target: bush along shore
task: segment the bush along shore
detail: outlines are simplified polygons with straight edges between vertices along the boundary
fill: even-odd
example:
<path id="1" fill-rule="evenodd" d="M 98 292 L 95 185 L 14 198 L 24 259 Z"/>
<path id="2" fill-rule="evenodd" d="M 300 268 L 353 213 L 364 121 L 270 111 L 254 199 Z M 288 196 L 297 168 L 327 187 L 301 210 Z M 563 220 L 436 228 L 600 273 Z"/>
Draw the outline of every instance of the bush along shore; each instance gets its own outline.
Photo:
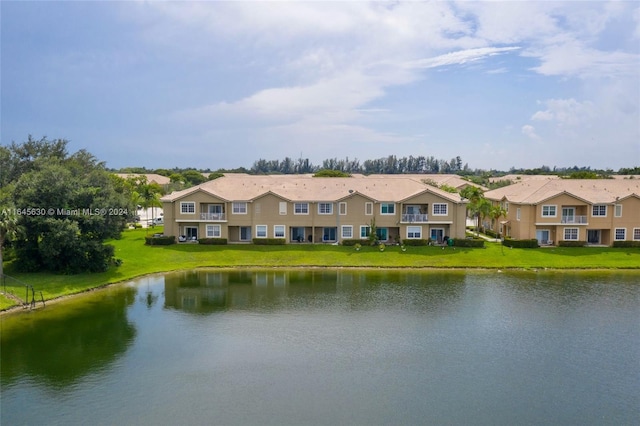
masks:
<path id="1" fill-rule="evenodd" d="M 582 270 L 586 269 L 631 270 L 640 272 L 640 249 L 636 247 L 574 247 L 524 248 L 508 247 L 496 242 L 484 242 L 483 247 L 444 246 L 412 245 L 406 244 L 385 246 L 356 243 L 352 245 L 293 244 L 281 245 L 230 245 L 220 241 L 213 241 L 208 244 L 183 243 L 167 245 L 152 245 L 144 244 L 150 235 L 146 229 L 134 229 L 125 231 L 120 239 L 108 241 L 115 248 L 115 260 L 107 272 L 64 275 L 48 273 L 23 273 L 15 271 L 10 261 L 5 262 L 5 273 L 18 280 L 7 279 L 0 283 L 0 309 L 5 310 L 19 304 L 25 297 L 25 285 L 32 286 L 38 300 L 50 300 L 86 291 L 149 274 L 206 267 L 232 268 L 243 267 L 270 268 L 326 267 L 333 268 L 459 268 L 505 270 L 511 269 L 530 270 L 550 269 L 557 270 Z M 19 297 L 13 299 L 8 293 Z"/>

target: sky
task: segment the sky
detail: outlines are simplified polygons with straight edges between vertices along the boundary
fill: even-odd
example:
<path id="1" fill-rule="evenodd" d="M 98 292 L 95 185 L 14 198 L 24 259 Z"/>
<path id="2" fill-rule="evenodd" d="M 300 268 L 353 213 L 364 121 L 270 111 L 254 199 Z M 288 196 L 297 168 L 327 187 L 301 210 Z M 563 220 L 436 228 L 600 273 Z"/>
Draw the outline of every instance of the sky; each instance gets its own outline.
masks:
<path id="1" fill-rule="evenodd" d="M 366 160 L 387 157 L 425 156 L 448 160 L 458 156 L 473 169 L 497 169 L 574 166 L 616 170 L 640 165 L 640 2 L 560 2 L 538 1 L 478 2 L 326 1 L 320 2 L 16 1 L 0 1 L 1 61 L 0 144 L 21 143 L 29 136 L 68 139 L 71 153 L 84 148 L 113 168 L 130 167 L 211 169 L 249 167 L 258 159 L 308 158 L 316 165 L 329 158 Z"/>

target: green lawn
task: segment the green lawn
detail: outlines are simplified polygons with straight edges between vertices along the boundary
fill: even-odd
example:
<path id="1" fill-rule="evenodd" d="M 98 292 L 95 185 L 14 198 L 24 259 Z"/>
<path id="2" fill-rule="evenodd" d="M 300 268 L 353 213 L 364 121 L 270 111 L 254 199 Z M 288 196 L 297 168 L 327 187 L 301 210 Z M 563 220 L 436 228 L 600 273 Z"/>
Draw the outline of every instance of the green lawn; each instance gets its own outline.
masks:
<path id="1" fill-rule="evenodd" d="M 34 287 L 37 292 L 41 291 L 46 300 L 79 292 L 151 273 L 205 267 L 306 267 L 435 268 L 483 268 L 506 269 L 510 268 L 531 269 L 539 268 L 560 269 L 640 269 L 640 249 L 588 248 L 560 248 L 514 249 L 504 248 L 498 243 L 485 243 L 486 249 L 426 247 L 407 247 L 405 253 L 397 246 L 388 246 L 383 253 L 376 247 L 363 247 L 358 251 L 351 247 L 300 244 L 281 246 L 230 245 L 220 246 L 209 246 L 193 244 L 183 244 L 168 246 L 144 246 L 145 229 L 125 231 L 120 240 L 110 241 L 116 248 L 116 257 L 123 260 L 123 264 L 104 273 L 71 275 L 54 275 L 47 273 L 18 273 L 12 270 L 10 263 L 5 264 L 6 273 Z M 23 298 L 26 290 L 24 284 L 6 281 L 6 289 Z M 5 309 L 15 303 L 11 300 L 0 294 L 0 309 Z M 153 232 L 162 232 L 160 227 Z"/>

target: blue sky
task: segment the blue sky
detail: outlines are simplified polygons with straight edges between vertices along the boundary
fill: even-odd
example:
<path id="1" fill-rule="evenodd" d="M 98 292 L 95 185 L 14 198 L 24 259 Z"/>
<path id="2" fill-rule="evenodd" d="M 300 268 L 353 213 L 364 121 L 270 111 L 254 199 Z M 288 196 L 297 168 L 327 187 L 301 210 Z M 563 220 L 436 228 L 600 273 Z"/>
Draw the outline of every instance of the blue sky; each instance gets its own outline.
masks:
<path id="1" fill-rule="evenodd" d="M 616 169 L 640 165 L 640 2 L 244 2 L 178 2 L 108 1 L 61 2 L 1 1 L 1 144 L 24 141 L 29 136 L 69 139 L 71 150 L 86 149 L 115 169 L 126 166 L 219 168 L 250 167 L 256 159 L 308 158 L 317 165 L 327 158 L 375 159 L 381 157 L 419 155 L 448 159 L 459 156 L 474 169 L 585 166 Z"/>

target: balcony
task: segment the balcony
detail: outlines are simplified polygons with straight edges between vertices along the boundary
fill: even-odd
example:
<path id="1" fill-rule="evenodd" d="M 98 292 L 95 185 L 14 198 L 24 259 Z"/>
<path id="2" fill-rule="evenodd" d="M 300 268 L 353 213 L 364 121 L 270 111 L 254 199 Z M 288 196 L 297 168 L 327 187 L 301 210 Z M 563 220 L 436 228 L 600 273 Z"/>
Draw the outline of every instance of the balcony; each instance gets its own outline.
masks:
<path id="1" fill-rule="evenodd" d="M 424 223 L 428 222 L 428 215 L 426 214 L 402 214 L 401 218 L 401 222 L 404 223 Z"/>
<path id="2" fill-rule="evenodd" d="M 587 224 L 587 216 L 581 215 L 573 215 L 571 216 L 562 216 L 561 221 L 562 224 Z"/>
<path id="3" fill-rule="evenodd" d="M 226 214 L 224 213 L 200 213 L 200 220 L 205 221 L 226 221 Z"/>

